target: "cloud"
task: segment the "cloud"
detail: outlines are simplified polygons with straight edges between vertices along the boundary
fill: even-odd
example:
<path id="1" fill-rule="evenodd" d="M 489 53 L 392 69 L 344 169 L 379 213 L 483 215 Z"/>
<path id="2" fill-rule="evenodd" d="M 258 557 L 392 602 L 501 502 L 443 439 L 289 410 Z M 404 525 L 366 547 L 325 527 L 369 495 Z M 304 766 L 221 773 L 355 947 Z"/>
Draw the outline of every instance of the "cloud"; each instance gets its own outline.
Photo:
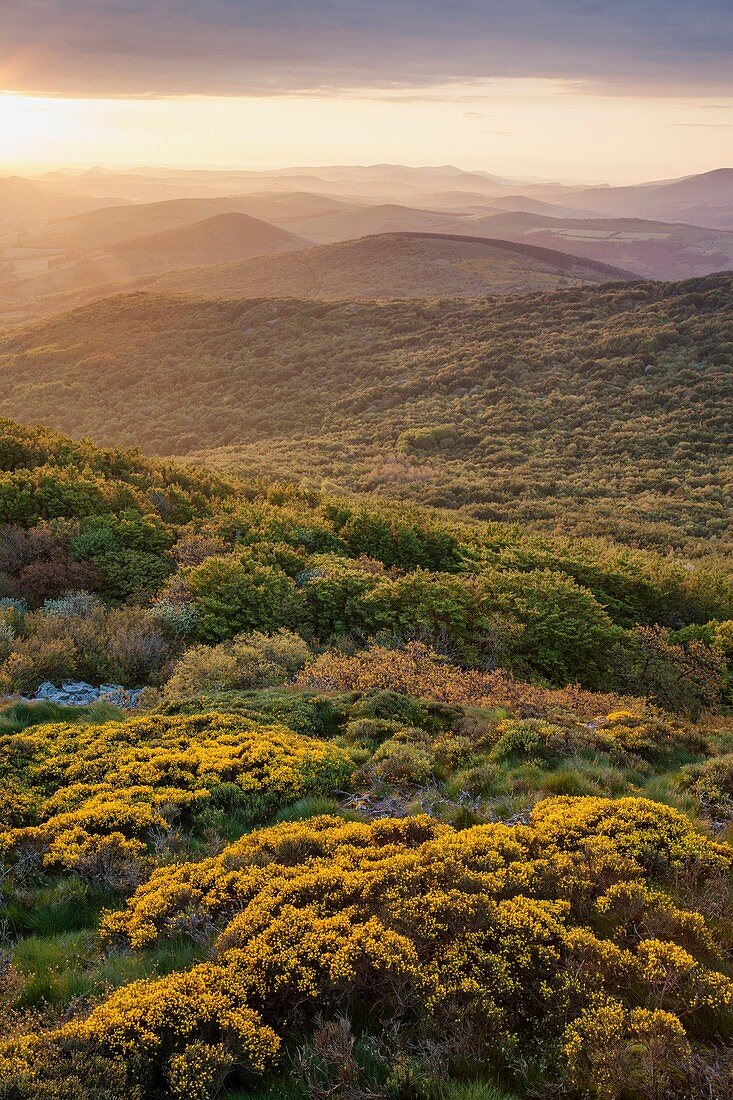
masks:
<path id="1" fill-rule="evenodd" d="M 0 0 L 0 87 L 10 90 L 72 96 L 225 95 L 312 93 L 365 89 L 390 91 L 505 77 L 571 80 L 614 92 L 727 94 L 730 90 L 733 32 L 729 0 L 615 0 L 611 3 L 592 0 L 445 0 L 56 0 Z"/>

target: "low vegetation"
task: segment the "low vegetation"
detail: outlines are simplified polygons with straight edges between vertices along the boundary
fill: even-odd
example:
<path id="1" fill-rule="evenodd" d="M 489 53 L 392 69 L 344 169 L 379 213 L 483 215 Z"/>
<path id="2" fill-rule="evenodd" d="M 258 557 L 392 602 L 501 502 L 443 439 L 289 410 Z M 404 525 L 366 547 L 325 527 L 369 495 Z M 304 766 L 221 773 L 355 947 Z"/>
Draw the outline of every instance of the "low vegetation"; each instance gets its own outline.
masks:
<path id="1" fill-rule="evenodd" d="M 231 482 L 5 422 L 0 451 L 0 686 L 18 697 L 0 712 L 0 937 L 0 1100 L 521 1100 L 554 1095 L 580 1100 L 726 1100 L 733 1072 L 733 728 L 730 721 L 733 589 L 726 564 L 464 520 L 411 507 L 269 484 Z M 146 688 L 134 714 L 101 704 L 77 709 L 29 699 L 42 681 L 68 676 Z"/>
<path id="2" fill-rule="evenodd" d="M 730 439 L 732 277 L 722 274 L 678 284 L 623 284 L 469 302 L 335 303 L 261 300 L 203 301 L 143 294 L 107 299 L 1 337 L 0 353 L 4 382 L 0 411 L 27 422 L 42 420 L 70 433 L 162 454 L 195 455 L 222 469 L 362 491 L 463 510 L 482 520 L 509 520 L 549 532 L 608 537 L 636 545 L 698 553 L 729 549 L 731 499 L 726 470 Z"/>

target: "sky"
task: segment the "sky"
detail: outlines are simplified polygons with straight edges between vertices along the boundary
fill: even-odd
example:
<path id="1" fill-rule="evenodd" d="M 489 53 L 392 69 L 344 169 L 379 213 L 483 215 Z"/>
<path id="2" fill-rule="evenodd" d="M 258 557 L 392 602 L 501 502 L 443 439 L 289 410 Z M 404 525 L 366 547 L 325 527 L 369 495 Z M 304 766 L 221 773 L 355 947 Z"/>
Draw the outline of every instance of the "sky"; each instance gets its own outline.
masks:
<path id="1" fill-rule="evenodd" d="M 449 163 L 508 176 L 627 182 L 673 177 L 733 164 L 733 0 L 606 0 L 187 0 L 0 0 L 0 169 L 8 171 L 58 165 L 204 164 L 262 168 L 299 164 L 397 162 L 409 164 Z"/>

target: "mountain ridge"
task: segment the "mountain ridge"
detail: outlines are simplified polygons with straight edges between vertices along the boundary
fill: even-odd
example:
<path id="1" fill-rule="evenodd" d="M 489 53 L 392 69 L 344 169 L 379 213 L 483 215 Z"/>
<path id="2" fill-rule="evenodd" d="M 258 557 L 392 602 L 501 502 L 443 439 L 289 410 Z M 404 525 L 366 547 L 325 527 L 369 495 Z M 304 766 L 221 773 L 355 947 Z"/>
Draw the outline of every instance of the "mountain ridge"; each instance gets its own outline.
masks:
<path id="1" fill-rule="evenodd" d="M 149 284 L 149 290 L 232 297 L 289 297 L 334 300 L 373 298 L 479 297 L 484 294 L 553 289 L 559 285 L 638 279 L 633 273 L 592 260 L 587 261 L 566 253 L 518 242 L 467 235 L 420 232 L 399 232 L 369 235 L 350 241 L 322 245 L 277 257 L 271 256 L 185 271 L 175 271 Z"/>

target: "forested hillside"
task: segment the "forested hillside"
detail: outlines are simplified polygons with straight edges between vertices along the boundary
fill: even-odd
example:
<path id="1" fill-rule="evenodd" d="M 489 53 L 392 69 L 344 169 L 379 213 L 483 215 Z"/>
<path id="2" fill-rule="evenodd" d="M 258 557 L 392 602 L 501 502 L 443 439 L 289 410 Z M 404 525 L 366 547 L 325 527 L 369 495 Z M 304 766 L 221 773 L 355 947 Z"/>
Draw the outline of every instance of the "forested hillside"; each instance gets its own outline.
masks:
<path id="1" fill-rule="evenodd" d="M 581 260 L 566 253 L 522 243 L 437 234 L 400 233 L 369 236 L 362 239 L 305 250 L 301 255 L 265 256 L 254 260 L 173 272 L 156 281 L 152 289 L 158 291 L 236 298 L 251 297 L 298 297 L 330 300 L 482 297 L 491 293 L 552 290 L 564 286 L 583 285 L 635 278 L 628 273 L 591 260 Z"/>
<path id="2" fill-rule="evenodd" d="M 4 421 L 0 425 L 0 690 L 29 698 L 43 681 L 76 678 L 146 687 L 137 713 L 128 715 L 103 702 L 82 708 L 18 700 L 0 711 L 0 849 L 3 855 L 0 1093 L 4 1100 L 309 1100 L 345 1095 L 392 1100 L 527 1100 L 550 1091 L 577 1100 L 606 1098 L 609 1063 L 620 1088 L 645 1100 L 724 1098 L 730 1077 L 733 994 L 731 903 L 733 780 L 730 722 L 719 712 L 733 703 L 733 580 L 728 568 L 591 541 L 532 535 L 519 526 L 468 522 L 420 508 L 297 490 L 276 484 L 236 483 Z"/>
<path id="3" fill-rule="evenodd" d="M 0 342 L 4 386 L 0 411 L 26 422 L 43 421 L 73 434 L 168 454 L 197 454 L 223 468 L 365 490 L 468 511 L 478 517 L 529 523 L 553 530 L 618 537 L 632 542 L 709 552 L 730 543 L 730 446 L 733 439 L 733 276 L 716 276 L 675 284 L 631 284 L 473 302 L 337 303 L 289 301 L 194 301 L 143 294 L 108 299 L 5 335 Z"/>

